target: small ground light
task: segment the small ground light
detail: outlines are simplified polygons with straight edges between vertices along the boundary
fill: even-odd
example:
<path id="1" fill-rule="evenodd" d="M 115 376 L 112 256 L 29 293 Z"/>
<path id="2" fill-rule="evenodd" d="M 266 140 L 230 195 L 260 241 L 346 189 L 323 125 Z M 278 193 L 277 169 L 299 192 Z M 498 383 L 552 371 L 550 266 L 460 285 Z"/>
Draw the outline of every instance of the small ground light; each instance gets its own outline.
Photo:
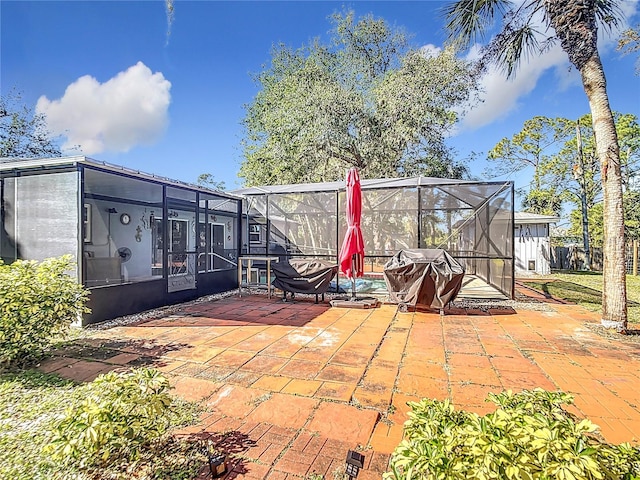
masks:
<path id="1" fill-rule="evenodd" d="M 354 451 L 349 450 L 346 458 L 346 473 L 350 479 L 356 478 L 358 475 L 360 469 L 363 468 L 364 462 L 364 455 Z"/>
<path id="2" fill-rule="evenodd" d="M 203 442 L 202 450 L 208 461 L 210 472 L 213 478 L 219 477 L 225 474 L 227 470 L 226 459 L 226 454 L 220 452 L 216 450 L 210 442 Z"/>

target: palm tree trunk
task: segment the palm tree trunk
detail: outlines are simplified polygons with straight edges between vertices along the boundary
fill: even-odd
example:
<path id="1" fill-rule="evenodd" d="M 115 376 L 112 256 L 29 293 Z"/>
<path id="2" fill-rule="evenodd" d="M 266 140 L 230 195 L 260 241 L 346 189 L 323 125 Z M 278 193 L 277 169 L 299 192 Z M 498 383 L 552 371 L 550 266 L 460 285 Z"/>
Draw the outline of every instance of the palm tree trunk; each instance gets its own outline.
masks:
<path id="1" fill-rule="evenodd" d="M 622 185 L 619 150 L 616 131 L 606 89 L 606 79 L 597 50 L 586 62 L 580 70 L 584 88 L 588 98 L 592 115 L 593 129 L 596 141 L 596 150 L 600 164 L 603 187 L 603 214 L 604 234 L 603 257 L 603 300 L 602 325 L 608 328 L 614 328 L 620 331 L 627 330 L 627 309 L 624 232 L 624 222 Z"/>

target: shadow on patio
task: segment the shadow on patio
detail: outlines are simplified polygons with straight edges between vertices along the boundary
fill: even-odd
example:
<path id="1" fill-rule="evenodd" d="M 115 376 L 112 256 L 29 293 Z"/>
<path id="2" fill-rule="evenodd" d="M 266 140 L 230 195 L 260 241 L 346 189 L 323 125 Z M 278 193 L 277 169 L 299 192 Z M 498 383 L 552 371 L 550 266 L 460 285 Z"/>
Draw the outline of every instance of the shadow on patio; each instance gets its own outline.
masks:
<path id="1" fill-rule="evenodd" d="M 585 326 L 585 322 L 597 322 L 595 315 L 575 305 L 547 305 L 545 311 L 502 309 L 451 309 L 443 316 L 426 311 L 399 313 L 391 304 L 368 310 L 338 309 L 300 299 L 293 303 L 284 303 L 278 298 L 249 296 L 187 306 L 183 312 L 139 323 L 92 332 L 82 348 L 67 350 L 67 357 L 53 357 L 40 367 L 83 382 L 109 369 L 142 364 L 154 366 L 168 375 L 177 395 L 203 403 L 207 410 L 200 424 L 184 429 L 183 434 L 219 435 L 221 431 L 242 439 L 242 459 L 234 478 L 284 478 L 318 473 L 332 479 L 332 472 L 342 467 L 347 450 L 362 446 L 367 461 L 359 479 L 379 478 L 394 447 L 399 443 L 408 408 L 405 403 L 425 397 L 452 400 L 457 407 L 484 413 L 492 407 L 483 401 L 488 392 L 539 387 L 550 390 L 562 389 L 575 395 L 574 414 L 592 419 L 610 442 L 637 441 L 640 424 L 637 389 L 640 384 L 640 345 L 601 337 Z"/>

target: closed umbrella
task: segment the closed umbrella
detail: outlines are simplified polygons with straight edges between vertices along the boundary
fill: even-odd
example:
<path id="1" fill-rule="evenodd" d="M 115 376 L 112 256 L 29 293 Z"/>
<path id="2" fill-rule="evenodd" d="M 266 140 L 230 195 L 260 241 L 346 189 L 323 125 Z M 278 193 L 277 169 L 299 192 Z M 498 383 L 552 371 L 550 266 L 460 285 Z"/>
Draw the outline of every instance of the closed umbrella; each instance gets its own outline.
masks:
<path id="1" fill-rule="evenodd" d="M 340 269 L 346 276 L 352 280 L 352 299 L 355 299 L 356 294 L 355 279 L 363 276 L 364 266 L 364 243 L 360 224 L 361 220 L 362 200 L 360 180 L 357 168 L 351 168 L 348 172 L 346 182 L 346 215 L 348 228 L 340 252 Z"/>

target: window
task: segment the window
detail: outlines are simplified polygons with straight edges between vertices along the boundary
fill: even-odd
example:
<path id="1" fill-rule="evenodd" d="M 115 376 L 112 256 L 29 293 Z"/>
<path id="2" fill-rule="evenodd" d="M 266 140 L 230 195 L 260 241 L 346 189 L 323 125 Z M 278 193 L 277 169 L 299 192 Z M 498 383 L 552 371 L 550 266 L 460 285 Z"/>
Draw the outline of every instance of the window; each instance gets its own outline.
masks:
<path id="1" fill-rule="evenodd" d="M 260 243 L 261 239 L 261 225 L 257 224 L 250 224 L 249 227 L 249 239 L 250 243 Z"/>
<path id="2" fill-rule="evenodd" d="M 154 214 L 162 211 L 163 190 L 160 184 L 117 174 L 84 168 L 84 197 L 82 205 L 82 216 L 84 248 L 84 277 L 86 286 L 93 287 L 122 282 L 141 282 L 161 278 L 163 273 L 162 242 L 158 240 L 158 231 Z M 159 228 L 160 240 L 163 227 Z M 149 252 L 156 252 L 155 257 Z M 154 250 L 159 248 L 159 253 Z"/>
<path id="3" fill-rule="evenodd" d="M 84 203 L 83 212 L 83 220 L 84 242 L 87 243 L 91 243 L 91 224 L 92 226 L 91 217 L 91 204 Z"/>

